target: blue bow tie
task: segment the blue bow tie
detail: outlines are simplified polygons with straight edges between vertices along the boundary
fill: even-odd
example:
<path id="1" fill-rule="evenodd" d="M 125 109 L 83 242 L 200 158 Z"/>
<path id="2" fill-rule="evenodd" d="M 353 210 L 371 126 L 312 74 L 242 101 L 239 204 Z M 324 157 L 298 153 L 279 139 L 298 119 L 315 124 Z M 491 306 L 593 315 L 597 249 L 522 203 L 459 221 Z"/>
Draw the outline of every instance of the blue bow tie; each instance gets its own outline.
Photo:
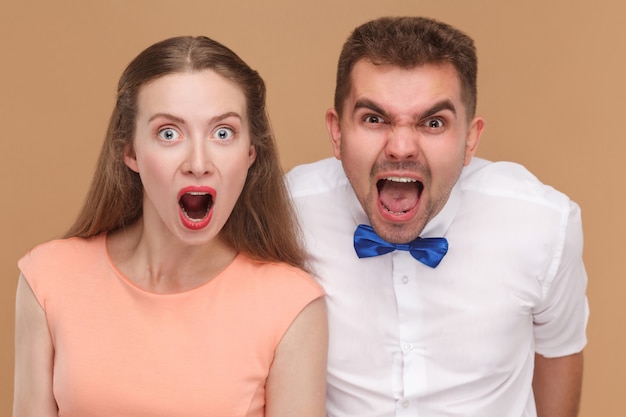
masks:
<path id="1" fill-rule="evenodd" d="M 354 235 L 354 244 L 355 250 L 359 258 L 373 257 L 385 254 L 397 250 L 395 249 L 409 251 L 414 258 L 428 266 L 434 268 L 441 262 L 448 250 L 448 241 L 444 238 L 418 238 L 408 243 L 402 244 L 396 244 L 390 243 L 384 240 L 377 235 L 371 226 L 360 224 L 357 228 Z"/>

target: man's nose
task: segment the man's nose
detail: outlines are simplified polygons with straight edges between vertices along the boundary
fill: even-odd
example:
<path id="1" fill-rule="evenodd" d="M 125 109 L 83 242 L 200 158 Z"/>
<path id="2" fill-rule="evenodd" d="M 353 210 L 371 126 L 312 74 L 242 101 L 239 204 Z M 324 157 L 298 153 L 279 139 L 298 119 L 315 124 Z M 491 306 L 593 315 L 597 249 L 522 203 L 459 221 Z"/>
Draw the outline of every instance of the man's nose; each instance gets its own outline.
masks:
<path id="1" fill-rule="evenodd" d="M 385 149 L 386 158 L 393 160 L 400 160 L 415 159 L 419 154 L 419 135 L 414 126 L 394 126 L 389 132 Z"/>

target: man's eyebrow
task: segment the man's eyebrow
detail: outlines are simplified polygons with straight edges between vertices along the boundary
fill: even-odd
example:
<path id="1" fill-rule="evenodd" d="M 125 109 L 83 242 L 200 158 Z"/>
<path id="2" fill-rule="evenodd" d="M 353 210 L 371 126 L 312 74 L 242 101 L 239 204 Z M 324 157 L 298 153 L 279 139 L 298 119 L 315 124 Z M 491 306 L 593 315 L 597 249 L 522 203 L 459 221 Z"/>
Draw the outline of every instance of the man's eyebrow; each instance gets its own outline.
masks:
<path id="1" fill-rule="evenodd" d="M 436 103 L 428 109 L 421 114 L 419 114 L 417 119 L 420 120 L 427 118 L 441 111 L 445 110 L 449 110 L 456 116 L 457 113 L 456 108 L 452 102 L 448 99 L 444 99 Z M 354 108 L 355 111 L 363 108 L 368 109 L 377 113 L 387 118 L 391 117 L 384 109 L 374 102 L 368 99 L 361 99 L 356 102 Z"/>
<path id="2" fill-rule="evenodd" d="M 421 119 L 427 118 L 439 112 L 444 110 L 448 110 L 452 112 L 455 117 L 457 113 L 456 109 L 453 103 L 450 100 L 446 99 L 436 103 L 431 107 L 425 111 L 419 116 L 418 120 L 423 120 Z"/>
<path id="3" fill-rule="evenodd" d="M 363 108 L 368 109 L 381 115 L 388 118 L 388 113 L 381 107 L 372 101 L 368 99 L 361 99 L 355 102 L 354 111 L 356 111 Z"/>

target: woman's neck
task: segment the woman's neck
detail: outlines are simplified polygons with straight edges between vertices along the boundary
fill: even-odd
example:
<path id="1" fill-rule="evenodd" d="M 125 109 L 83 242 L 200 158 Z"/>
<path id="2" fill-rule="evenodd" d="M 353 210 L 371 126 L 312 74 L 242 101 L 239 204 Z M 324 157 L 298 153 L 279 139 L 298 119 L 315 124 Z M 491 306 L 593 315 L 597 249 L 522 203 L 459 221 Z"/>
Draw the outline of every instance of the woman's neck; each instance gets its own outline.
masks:
<path id="1" fill-rule="evenodd" d="M 149 292 L 167 294 L 187 291 L 202 285 L 211 280 L 227 267 L 237 255 L 236 251 L 228 245 L 218 236 L 203 245 L 185 245 L 173 236 L 167 239 L 146 232 L 141 219 L 134 224 L 124 229 L 109 234 L 107 238 L 107 247 L 110 258 L 118 270 L 137 286 Z"/>

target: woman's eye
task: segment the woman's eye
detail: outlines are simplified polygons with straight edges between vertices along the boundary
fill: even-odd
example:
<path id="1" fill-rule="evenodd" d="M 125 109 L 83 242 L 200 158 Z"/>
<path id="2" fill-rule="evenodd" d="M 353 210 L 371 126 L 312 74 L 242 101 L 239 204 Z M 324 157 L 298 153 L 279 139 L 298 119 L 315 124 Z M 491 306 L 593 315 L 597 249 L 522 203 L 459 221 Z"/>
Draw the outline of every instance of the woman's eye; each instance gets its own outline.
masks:
<path id="1" fill-rule="evenodd" d="M 426 121 L 425 125 L 430 128 L 435 129 L 443 127 L 444 125 L 443 121 L 440 119 L 430 119 Z"/>
<path id="2" fill-rule="evenodd" d="M 216 130 L 214 135 L 217 139 L 222 140 L 227 140 L 233 137 L 234 133 L 234 132 L 231 128 L 221 127 Z"/>
<path id="3" fill-rule="evenodd" d="M 171 141 L 179 138 L 180 134 L 174 129 L 170 128 L 166 128 L 158 131 L 158 137 L 167 141 Z"/>
<path id="4" fill-rule="evenodd" d="M 363 120 L 367 123 L 376 124 L 384 123 L 385 121 L 382 117 L 374 115 L 366 115 Z"/>

